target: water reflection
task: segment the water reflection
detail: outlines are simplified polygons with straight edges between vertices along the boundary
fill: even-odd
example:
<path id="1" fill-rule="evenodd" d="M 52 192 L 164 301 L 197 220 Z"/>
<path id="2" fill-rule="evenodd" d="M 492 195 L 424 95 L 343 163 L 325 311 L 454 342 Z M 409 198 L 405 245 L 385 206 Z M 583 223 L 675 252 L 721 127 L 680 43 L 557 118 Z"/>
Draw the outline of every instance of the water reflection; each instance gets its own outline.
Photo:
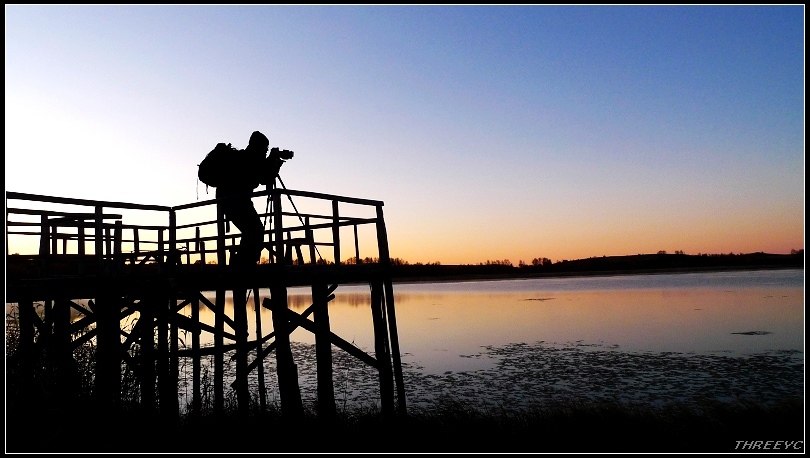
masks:
<path id="1" fill-rule="evenodd" d="M 770 271 L 526 280 L 395 285 L 396 318 L 403 360 L 419 365 L 427 373 L 492 368 L 492 358 L 471 358 L 486 347 L 522 343 L 545 342 L 559 344 L 587 343 L 629 352 L 644 351 L 701 354 L 747 355 L 764 351 L 803 350 L 803 271 Z M 369 288 L 365 285 L 339 286 L 329 307 L 332 332 L 372 354 L 373 342 Z M 308 288 L 291 288 L 288 295 L 289 307 L 300 313 L 312 303 Z M 314 343 L 314 335 L 298 328 L 290 337 L 295 342 Z M 271 312 L 263 307 L 260 312 L 263 333 L 272 332 Z M 213 313 L 203 307 L 200 319 L 213 325 Z M 255 335 L 255 314 L 251 305 L 249 329 L 252 339 Z M 227 313 L 232 317 L 232 301 L 228 298 Z M 269 291 L 260 290 L 260 298 L 269 297 Z"/>
<path id="2" fill-rule="evenodd" d="M 507 406 L 527 405 L 563 397 L 582 397 L 657 403 L 702 397 L 764 401 L 782 396 L 804 395 L 804 270 L 768 271 L 441 283 L 399 284 L 394 285 L 398 333 L 409 405 L 424 405 L 446 395 L 473 403 Z M 332 331 L 370 354 L 375 354 L 368 285 L 341 285 L 329 307 Z M 379 383 L 374 369 L 334 347 L 336 401 L 344 408 L 378 401 Z M 315 403 L 316 369 L 312 333 L 298 328 L 291 336 L 305 403 Z M 300 314 L 313 302 L 309 288 L 291 288 L 288 292 L 288 306 Z M 274 356 L 263 361 L 271 400 L 278 399 Z M 264 336 L 272 332 L 272 313 L 260 306 L 258 315 Z M 250 339 L 256 339 L 256 310 L 251 296 L 248 312 Z M 200 304 L 200 321 L 213 326 L 214 314 L 207 306 Z M 225 367 L 226 387 L 233 380 L 233 365 Z M 226 315 L 233 317 L 233 300 L 227 294 Z M 188 384 L 190 365 L 183 364 L 182 379 Z M 271 295 L 269 290 L 259 290 L 259 304 Z M 202 332 L 202 345 L 212 344 L 211 334 Z M 204 367 L 212 371 L 213 358 L 207 358 Z M 249 377 L 252 390 L 257 390 L 256 377 Z M 182 345 L 192 340 L 183 332 Z M 190 317 L 191 305 L 181 312 Z M 129 327 L 137 316 L 128 317 Z M 77 301 L 84 308 L 88 301 Z"/>

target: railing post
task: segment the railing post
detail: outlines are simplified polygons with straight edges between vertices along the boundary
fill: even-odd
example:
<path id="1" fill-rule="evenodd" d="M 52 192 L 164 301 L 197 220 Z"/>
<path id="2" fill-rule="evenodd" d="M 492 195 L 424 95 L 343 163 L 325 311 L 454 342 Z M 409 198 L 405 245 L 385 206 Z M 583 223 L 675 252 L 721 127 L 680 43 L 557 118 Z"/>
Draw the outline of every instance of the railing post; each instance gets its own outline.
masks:
<path id="1" fill-rule="evenodd" d="M 305 219 L 305 236 L 309 243 L 309 248 L 310 264 L 316 264 L 316 254 L 313 229 L 311 229 L 310 222 L 310 218 L 307 216 Z"/>
<path id="2" fill-rule="evenodd" d="M 114 258 L 113 256 L 116 271 L 119 273 L 123 271 L 124 259 L 122 255 L 122 243 L 123 229 L 121 220 L 115 221 L 114 238 Z"/>
<path id="3" fill-rule="evenodd" d="M 195 251 L 199 253 L 201 266 L 200 269 L 201 271 L 204 267 L 205 263 L 205 245 L 203 241 L 201 241 L 200 230 L 199 226 L 195 228 Z"/>
<path id="4" fill-rule="evenodd" d="M 78 255 L 83 256 L 86 254 L 86 249 L 85 245 L 86 241 L 85 230 L 85 220 L 83 219 L 78 221 L 78 244 L 77 251 Z"/>
<path id="5" fill-rule="evenodd" d="M 85 245 L 86 241 L 85 236 L 85 227 L 86 223 L 85 219 L 78 219 L 77 222 L 77 253 L 79 257 L 78 272 L 79 276 L 83 276 L 85 273 L 85 261 L 84 257 L 86 253 L 86 249 Z"/>
<path id="6" fill-rule="evenodd" d="M 362 262 L 360 258 L 359 245 L 358 233 L 358 229 L 357 224 L 353 224 L 354 236 L 354 241 L 356 258 L 356 264 L 361 264 Z"/>
<path id="7" fill-rule="evenodd" d="M 133 228 L 133 246 L 134 258 L 136 261 L 139 254 L 139 230 L 137 227 Z"/>
<path id="8" fill-rule="evenodd" d="M 173 210 L 169 210 L 169 226 L 168 230 L 169 234 L 168 261 L 168 267 L 167 271 L 170 276 L 174 275 L 174 271 L 176 270 L 176 263 L 180 258 L 176 245 L 177 243 L 176 230 L 176 212 Z"/>
<path id="9" fill-rule="evenodd" d="M 50 245 L 49 241 L 50 235 L 50 229 L 48 217 L 47 215 L 41 215 L 40 236 L 40 241 L 39 252 L 40 258 L 39 267 L 41 276 L 47 275 L 48 262 L 47 262 L 50 252 Z"/>
<path id="10" fill-rule="evenodd" d="M 283 264 L 284 253 L 283 230 L 281 198 L 280 193 L 276 190 L 273 195 L 272 199 L 273 211 L 273 230 L 275 257 L 275 262 L 280 265 Z"/>
<path id="11" fill-rule="evenodd" d="M 163 273 L 165 268 L 164 263 L 164 240 L 163 229 L 158 229 L 158 235 L 157 247 L 156 254 L 157 252 L 156 260 L 158 264 L 158 269 L 161 274 Z"/>
<path id="12" fill-rule="evenodd" d="M 332 201 L 333 215 L 333 223 L 332 230 L 334 249 L 334 259 L 335 265 L 339 265 L 341 260 L 340 245 L 340 235 L 339 214 L 338 203 L 337 199 Z"/>
<path id="13" fill-rule="evenodd" d="M 103 272 L 103 258 L 104 250 L 103 227 L 103 207 L 99 206 L 95 206 L 95 235 L 94 246 L 97 265 L 98 269 L 97 271 L 100 276 Z"/>
<path id="14" fill-rule="evenodd" d="M 114 250 L 113 252 L 112 236 L 111 232 L 110 227 L 105 227 L 104 231 L 105 237 L 106 254 L 109 260 L 115 259 L 113 258 Z"/>
<path id="15" fill-rule="evenodd" d="M 40 232 L 40 238 L 39 255 L 42 256 L 50 254 L 49 247 L 50 233 L 48 217 L 47 215 L 41 215 Z"/>
<path id="16" fill-rule="evenodd" d="M 51 235 L 50 239 L 51 241 L 51 254 L 58 254 L 58 228 L 57 224 L 52 224 L 54 225 L 50 225 L 50 229 Z"/>
<path id="17" fill-rule="evenodd" d="M 199 254 L 200 248 L 200 229 L 198 225 L 195 229 L 195 236 L 194 251 L 198 252 Z"/>

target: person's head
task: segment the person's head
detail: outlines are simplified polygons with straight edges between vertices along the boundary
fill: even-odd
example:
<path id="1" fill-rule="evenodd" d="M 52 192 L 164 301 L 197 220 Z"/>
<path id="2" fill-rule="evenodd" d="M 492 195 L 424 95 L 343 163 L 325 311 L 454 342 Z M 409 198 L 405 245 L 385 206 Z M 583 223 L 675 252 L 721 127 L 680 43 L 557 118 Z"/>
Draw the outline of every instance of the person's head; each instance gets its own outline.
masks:
<path id="1" fill-rule="evenodd" d="M 249 139 L 249 143 L 248 148 L 262 151 L 266 152 L 269 147 L 269 140 L 265 135 L 258 131 L 254 131 Z"/>

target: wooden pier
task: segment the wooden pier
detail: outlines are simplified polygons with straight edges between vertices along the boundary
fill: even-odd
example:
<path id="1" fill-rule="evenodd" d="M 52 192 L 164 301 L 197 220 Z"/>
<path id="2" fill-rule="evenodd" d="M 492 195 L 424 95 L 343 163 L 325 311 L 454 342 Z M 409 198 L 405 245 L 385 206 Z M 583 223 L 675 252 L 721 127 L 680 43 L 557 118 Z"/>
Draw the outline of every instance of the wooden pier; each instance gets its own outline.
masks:
<path id="1" fill-rule="evenodd" d="M 253 194 L 254 204 L 265 224 L 263 262 L 248 272 L 237 272 L 227 265 L 230 254 L 238 245 L 240 234 L 227 223 L 214 199 L 174 207 L 56 197 L 6 191 L 6 303 L 18 306 L 21 387 L 34 377 L 33 361 L 48 353 L 47 369 L 68 381 L 74 353 L 84 345 L 95 345 L 92 397 L 96 405 L 113 412 L 121 407 L 122 373 L 134 374 L 141 409 L 174 418 L 181 413 L 178 389 L 180 360 L 192 367 L 190 413 L 199 412 L 203 396 L 201 358 L 213 356 L 213 411 L 223 411 L 227 390 L 235 391 L 239 411 L 245 411 L 250 403 L 249 380 L 257 380 L 261 407 L 266 408 L 264 359 L 275 355 L 281 415 L 294 417 L 304 414 L 296 365 L 290 345 L 290 333 L 300 327 L 314 334 L 317 371 L 317 415 L 328 417 L 336 414 L 331 352 L 335 346 L 377 370 L 382 414 L 407 413 L 401 366 L 386 227 L 383 216 L 383 202 L 285 189 L 268 189 Z M 368 284 L 375 346 L 371 355 L 330 330 L 329 304 L 341 284 Z M 248 336 L 248 304 L 235 300 L 232 317 L 226 313 L 226 291 L 251 290 L 256 320 L 256 335 Z M 310 286 L 313 303 L 300 314 L 288 308 L 288 287 Z M 236 375 L 231 386 L 225 386 L 225 354 L 235 354 Z M 271 309 L 273 330 L 261 329 L 260 308 Z M 200 307 L 208 307 L 214 314 L 214 326 L 200 321 Z M 269 289 L 271 295 L 260 302 L 259 289 Z M 191 342 L 180 345 L 180 332 L 191 336 Z M 214 344 L 201 346 L 202 335 Z M 360 246 L 372 253 L 361 257 Z M 216 292 L 213 302 L 205 293 Z"/>

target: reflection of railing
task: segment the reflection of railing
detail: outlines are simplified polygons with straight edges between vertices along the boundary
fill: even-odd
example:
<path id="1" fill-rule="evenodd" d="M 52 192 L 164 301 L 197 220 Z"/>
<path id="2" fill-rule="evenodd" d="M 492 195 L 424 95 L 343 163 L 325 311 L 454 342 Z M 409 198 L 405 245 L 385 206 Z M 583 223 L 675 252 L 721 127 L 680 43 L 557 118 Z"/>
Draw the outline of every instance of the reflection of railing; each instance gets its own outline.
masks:
<path id="1" fill-rule="evenodd" d="M 80 259 L 78 271 L 66 272 L 71 275 L 81 275 L 99 272 L 103 264 L 107 270 L 147 264 L 163 265 L 171 258 L 171 265 L 216 263 L 225 266 L 230 252 L 238 245 L 240 234 L 231 233 L 215 199 L 173 207 L 45 196 L 7 191 L 5 200 L 20 202 L 6 208 L 6 254 L 18 254 L 22 257 Z M 382 210 L 383 203 L 379 201 L 284 189 L 270 189 L 251 194 L 251 198 L 265 197 L 269 211 L 259 212 L 260 218 L 272 222 L 263 235 L 267 263 L 301 264 L 361 262 L 359 228 L 370 226 L 376 237 L 377 256 L 381 263 L 388 262 L 388 249 Z M 299 213 L 295 204 L 292 211 L 285 209 L 283 195 L 292 203 L 292 198 L 328 204 L 328 211 Z M 342 228 L 353 228 L 354 257 L 343 259 L 341 233 Z M 349 206 L 360 208 L 366 214 L 353 214 L 346 211 Z M 323 259 L 320 247 L 332 248 L 324 254 L 332 259 Z M 26 244 L 27 238 L 39 238 L 35 242 Z M 50 269 L 47 274 L 59 274 L 58 270 Z M 146 218 L 157 223 L 144 225 Z M 88 263 L 94 263 L 97 267 L 88 269 Z"/>

